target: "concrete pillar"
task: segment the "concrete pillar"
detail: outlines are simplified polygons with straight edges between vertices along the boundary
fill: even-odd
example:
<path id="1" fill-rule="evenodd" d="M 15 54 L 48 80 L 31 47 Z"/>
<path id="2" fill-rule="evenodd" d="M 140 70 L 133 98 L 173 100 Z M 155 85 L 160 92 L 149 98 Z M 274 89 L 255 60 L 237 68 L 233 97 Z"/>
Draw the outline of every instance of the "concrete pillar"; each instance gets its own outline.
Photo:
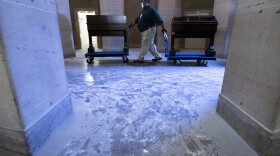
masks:
<path id="1" fill-rule="evenodd" d="M 65 58 L 76 57 L 74 45 L 72 28 L 71 23 L 70 9 L 69 4 L 69 0 L 56 0 L 57 6 L 58 18 L 59 22 L 61 39 L 63 51 L 64 57 Z"/>
<path id="2" fill-rule="evenodd" d="M 100 14 L 103 15 L 124 15 L 124 0 L 113 0 L 115 1 L 109 0 L 101 0 L 100 3 Z M 113 50 L 121 50 L 122 52 L 124 45 L 124 41 L 123 37 L 102 37 L 103 49 L 104 51 Z"/>
<path id="3" fill-rule="evenodd" d="M 280 65 L 279 61 L 280 55 L 279 51 L 280 47 L 279 41 L 280 33 L 280 0 L 265 1 L 249 0 L 239 0 L 237 4 L 237 10 L 234 21 L 232 36 L 222 89 L 219 99 L 217 111 L 236 131 L 247 143 L 261 155 L 279 155 L 280 151 Z"/>
<path id="4" fill-rule="evenodd" d="M 172 17 L 175 16 L 182 16 L 182 0 L 161 0 L 159 1 L 158 2 L 158 9 L 159 13 L 162 17 L 164 21 L 165 28 L 167 29 L 169 40 L 169 46 L 170 48 L 171 38 L 171 27 Z M 161 30 L 161 28 L 159 28 L 157 34 L 157 43 L 159 51 L 164 49 L 164 42 Z M 176 44 L 174 45 L 180 45 L 178 44 L 180 43 Z"/>
<path id="5" fill-rule="evenodd" d="M 232 29 L 234 20 L 234 16 L 236 11 L 237 4 L 237 0 L 215 0 L 213 14 L 217 19 L 219 23 L 217 32 L 215 36 L 215 49 L 217 53 L 217 57 L 220 58 L 227 58 L 228 54 L 229 47 L 232 34 Z"/>
<path id="6" fill-rule="evenodd" d="M 71 110 L 71 99 L 67 86 L 60 34 L 59 29 L 57 12 L 55 0 L 35 1 L 0 0 L 0 82 L 1 86 L 0 93 L 0 148 L 3 148 L 26 155 L 30 154 L 45 141 L 50 133 L 60 121 L 64 119 Z"/>

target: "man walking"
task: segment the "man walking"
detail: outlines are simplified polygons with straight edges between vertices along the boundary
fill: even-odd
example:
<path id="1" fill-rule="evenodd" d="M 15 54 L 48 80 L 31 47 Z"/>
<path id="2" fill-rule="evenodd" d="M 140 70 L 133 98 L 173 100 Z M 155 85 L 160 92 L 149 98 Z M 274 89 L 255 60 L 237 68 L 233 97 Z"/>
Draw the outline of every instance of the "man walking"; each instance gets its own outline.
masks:
<path id="1" fill-rule="evenodd" d="M 138 28 L 141 33 L 142 38 L 141 41 L 141 50 L 139 56 L 138 54 L 138 59 L 136 59 L 132 62 L 137 63 L 142 63 L 144 62 L 144 58 L 148 52 L 149 50 L 154 57 L 155 58 L 151 60 L 153 61 L 157 61 L 162 59 L 162 58 L 158 52 L 157 49 L 156 45 L 154 43 L 154 39 L 156 32 L 156 27 L 160 25 L 162 29 L 162 31 L 167 31 L 164 27 L 163 21 L 157 10 L 153 8 L 150 4 L 150 0 L 143 0 L 143 3 L 141 4 L 143 9 L 139 16 L 135 19 L 135 23 L 130 25 L 129 24 L 129 28 L 136 24 L 138 25 Z"/>

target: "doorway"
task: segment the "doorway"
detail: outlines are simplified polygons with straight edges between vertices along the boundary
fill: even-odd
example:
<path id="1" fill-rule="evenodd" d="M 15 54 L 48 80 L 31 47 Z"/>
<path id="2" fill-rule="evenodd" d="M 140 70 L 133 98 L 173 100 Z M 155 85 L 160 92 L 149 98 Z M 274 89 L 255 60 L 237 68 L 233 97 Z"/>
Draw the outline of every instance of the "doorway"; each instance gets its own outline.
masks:
<path id="1" fill-rule="evenodd" d="M 89 11 L 82 10 L 78 11 L 78 19 L 80 34 L 79 34 L 81 42 L 81 48 L 83 49 L 87 49 L 89 47 L 89 43 L 87 27 L 87 21 L 86 16 L 89 15 L 95 15 L 95 11 Z M 92 38 L 92 43 L 95 48 L 97 48 L 97 38 L 98 37 L 94 36 Z"/>

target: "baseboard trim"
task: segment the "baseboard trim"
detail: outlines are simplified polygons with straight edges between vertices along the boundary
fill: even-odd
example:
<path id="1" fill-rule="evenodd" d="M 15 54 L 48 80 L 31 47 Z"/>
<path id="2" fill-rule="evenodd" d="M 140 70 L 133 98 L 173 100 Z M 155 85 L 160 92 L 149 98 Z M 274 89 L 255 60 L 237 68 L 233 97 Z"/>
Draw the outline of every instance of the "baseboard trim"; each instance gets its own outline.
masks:
<path id="1" fill-rule="evenodd" d="M 27 129 L 25 134 L 26 136 L 29 148 L 29 151 L 32 153 L 46 141 L 50 134 L 55 128 L 57 126 L 69 115 L 72 110 L 72 106 L 71 95 L 69 94 L 60 102 L 49 112 L 37 122 Z"/>
<path id="2" fill-rule="evenodd" d="M 259 155 L 268 156 L 274 156 L 279 155 L 280 151 L 280 135 L 279 131 L 272 131 L 262 125 L 258 122 L 252 117 L 245 112 L 243 111 L 239 108 L 225 96 L 221 94 L 220 94 L 217 108 L 217 112 L 223 119 L 227 121 L 234 130 L 253 148 Z"/>

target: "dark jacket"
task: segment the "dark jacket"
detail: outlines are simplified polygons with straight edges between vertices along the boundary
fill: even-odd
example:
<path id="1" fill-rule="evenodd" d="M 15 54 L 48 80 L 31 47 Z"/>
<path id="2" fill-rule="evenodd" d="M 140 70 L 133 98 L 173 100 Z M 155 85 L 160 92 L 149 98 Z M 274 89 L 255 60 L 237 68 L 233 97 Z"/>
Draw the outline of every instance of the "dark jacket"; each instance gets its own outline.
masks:
<path id="1" fill-rule="evenodd" d="M 149 28 L 154 26 L 163 24 L 163 21 L 161 17 L 157 11 L 157 10 L 150 6 L 146 6 L 135 20 L 136 21 L 134 22 L 138 24 L 138 28 L 140 32 L 142 32 L 148 29 Z"/>

